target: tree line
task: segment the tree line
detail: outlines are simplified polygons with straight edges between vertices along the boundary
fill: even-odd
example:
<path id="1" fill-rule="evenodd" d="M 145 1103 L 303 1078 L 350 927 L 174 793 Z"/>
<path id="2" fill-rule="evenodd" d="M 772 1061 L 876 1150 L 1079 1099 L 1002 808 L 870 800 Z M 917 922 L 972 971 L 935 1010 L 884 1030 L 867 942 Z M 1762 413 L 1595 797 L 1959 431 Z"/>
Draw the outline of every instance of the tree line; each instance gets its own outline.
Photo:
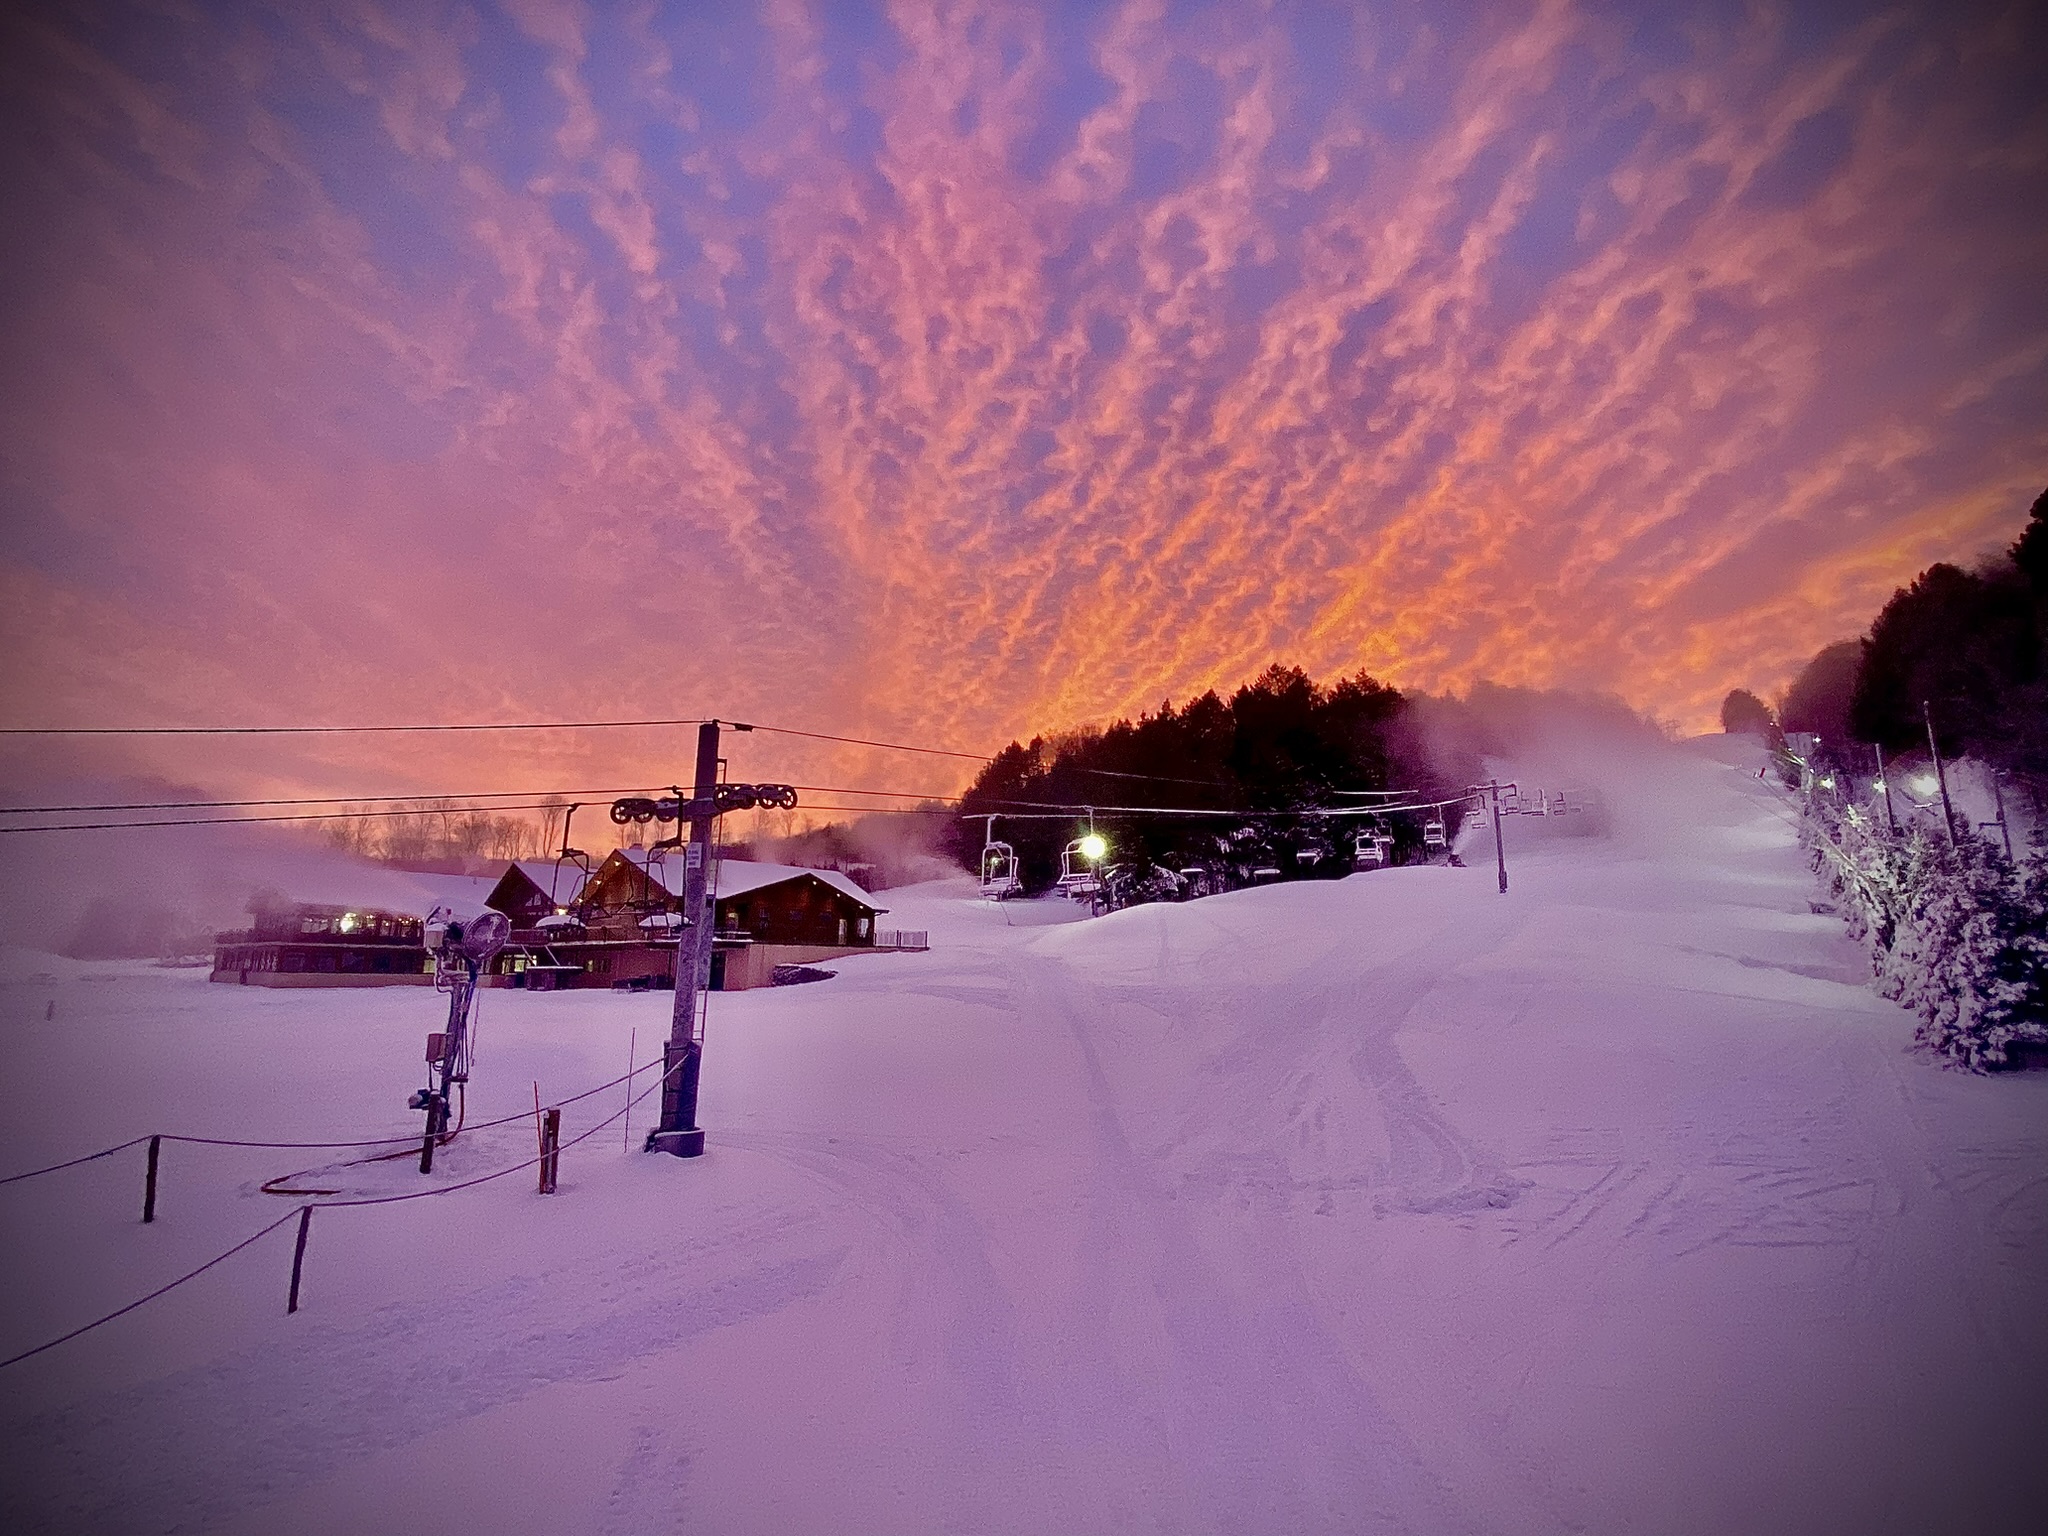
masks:
<path id="1" fill-rule="evenodd" d="M 1139 878 L 1139 900 L 1172 893 L 1143 887 L 1146 874 L 1201 869 L 1211 889 L 1248 883 L 1263 869 L 1284 879 L 1341 877 L 1354 869 L 1354 848 L 1366 819 L 1331 813 L 1369 803 L 1364 792 L 1397 791 L 1406 802 L 1429 802 L 1457 796 L 1482 778 L 1484 755 L 1506 755 L 1517 732 L 1537 717 L 1570 713 L 1627 731 L 1655 733 L 1620 701 L 1480 685 L 1464 700 L 1401 692 L 1363 672 L 1323 685 L 1297 667 L 1276 663 L 1226 697 L 1212 689 L 1178 706 L 1169 701 L 1137 719 L 1010 743 L 977 775 L 945 837 L 945 851 L 966 867 L 976 865 L 992 815 L 994 837 L 1015 847 L 1027 892 L 1043 891 L 1058 878 L 1061 851 L 1087 820 L 1076 808 L 1094 807 L 1094 826 L 1110 842 L 1109 860 Z M 1393 863 L 1424 856 L 1423 816 L 1399 813 L 1372 823 L 1393 840 Z M 1443 814 L 1453 839 L 1466 806 L 1453 804 Z M 1235 813 L 1194 817 L 1143 813 L 1165 810 Z"/>
<path id="2" fill-rule="evenodd" d="M 1900 754 L 1926 745 L 1928 716 L 1943 756 L 1972 755 L 2004 771 L 2039 799 L 2048 792 L 2048 490 L 2035 500 L 2027 525 L 2013 546 L 1972 569 L 1937 562 L 1891 596 L 1864 636 L 1824 647 L 1795 675 L 1774 712 L 1749 690 L 1734 689 L 1723 704 L 1724 729 L 1768 734 L 1774 729 L 1817 734 L 1823 754 L 1842 767 L 1867 768 L 1870 745 Z"/>
<path id="3" fill-rule="evenodd" d="M 322 824 L 325 840 L 343 851 L 400 867 L 469 870 L 470 866 L 553 855 L 558 844 L 562 814 L 567 802 L 556 798 L 543 805 L 541 820 L 464 805 L 451 799 L 437 799 L 399 814 L 383 814 L 380 807 L 342 807 L 347 814 Z M 593 810 L 601 821 L 603 806 Z"/>

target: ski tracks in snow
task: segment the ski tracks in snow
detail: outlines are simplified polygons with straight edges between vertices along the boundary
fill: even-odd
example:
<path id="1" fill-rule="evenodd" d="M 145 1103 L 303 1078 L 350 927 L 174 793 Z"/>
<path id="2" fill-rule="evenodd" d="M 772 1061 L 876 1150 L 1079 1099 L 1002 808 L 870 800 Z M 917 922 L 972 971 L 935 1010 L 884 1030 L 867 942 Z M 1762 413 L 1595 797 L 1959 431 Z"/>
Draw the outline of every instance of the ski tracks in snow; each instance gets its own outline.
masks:
<path id="1" fill-rule="evenodd" d="M 1349 1150 L 1350 1176 L 1295 1176 L 1285 1149 L 1287 1126 L 1308 1146 L 1310 1166 L 1328 1161 L 1332 1118 L 1330 1018 L 1372 1002 L 1386 1056 L 1359 1045 L 1360 1084 L 1386 1108 L 1396 1150 L 1391 1178 L 1402 1202 L 1449 1208 L 1483 1162 L 1432 1107 L 1387 1043 L 1406 1011 L 1396 989 L 1339 984 L 1317 1008 L 1269 1020 L 1246 990 L 1177 986 L 1171 1020 L 1255 1020 L 1240 1037 L 1199 1061 L 1213 1088 L 1202 1099 L 1214 1113 L 1163 1138 L 1133 1127 L 1103 1055 L 1126 1030 L 1158 1038 L 1161 1016 L 1133 1020 L 1131 999 L 1064 964 L 1033 971 L 1034 1006 L 1066 1021 L 1086 1082 L 1093 1132 L 1088 1252 L 1095 1257 L 1082 1278 L 1096 1332 L 1074 1356 L 1076 1375 L 1121 1356 L 1144 1397 L 1072 1400 L 1077 1432 L 1128 1436 L 1134 1413 L 1181 1466 L 1191 1504 L 1179 1528 L 1461 1531 L 1478 1528 L 1353 1364 L 1353 1342 L 1333 1335 L 1303 1276 L 1296 1225 L 1327 1211 L 1333 1186 L 1370 1191 L 1389 1180 L 1360 1146 Z M 1425 955 L 1408 964 L 1409 991 L 1426 992 L 1436 959 Z M 1149 1281 L 1144 1293 L 1129 1294 L 1133 1269 Z"/>

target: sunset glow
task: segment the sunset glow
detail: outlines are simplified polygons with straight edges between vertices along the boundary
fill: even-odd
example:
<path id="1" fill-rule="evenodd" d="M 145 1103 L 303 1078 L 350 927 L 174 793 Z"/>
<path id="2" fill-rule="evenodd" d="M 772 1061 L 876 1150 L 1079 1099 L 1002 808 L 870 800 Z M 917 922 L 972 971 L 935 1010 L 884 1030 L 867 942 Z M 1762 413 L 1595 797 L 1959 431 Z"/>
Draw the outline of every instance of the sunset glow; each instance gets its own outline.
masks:
<path id="1" fill-rule="evenodd" d="M 925 7 L 512 4 L 52 11 L 3 23 L 8 203 L 0 716 L 10 725 L 276 723 L 716 714 L 974 751 L 1238 684 L 1274 660 L 1433 690 L 1493 681 L 1605 690 L 1697 729 L 1732 685 L 1774 691 L 1819 646 L 1862 630 L 1893 587 L 1936 558 L 1964 561 L 2012 539 L 2048 475 L 2048 128 L 2036 87 L 2048 34 L 2024 8 L 1445 6 Z M 332 791 L 670 781 L 687 748 L 647 737 L 212 748 L 39 746 L 42 764 Z M 970 766 L 749 737 L 735 772 L 953 790 Z"/>

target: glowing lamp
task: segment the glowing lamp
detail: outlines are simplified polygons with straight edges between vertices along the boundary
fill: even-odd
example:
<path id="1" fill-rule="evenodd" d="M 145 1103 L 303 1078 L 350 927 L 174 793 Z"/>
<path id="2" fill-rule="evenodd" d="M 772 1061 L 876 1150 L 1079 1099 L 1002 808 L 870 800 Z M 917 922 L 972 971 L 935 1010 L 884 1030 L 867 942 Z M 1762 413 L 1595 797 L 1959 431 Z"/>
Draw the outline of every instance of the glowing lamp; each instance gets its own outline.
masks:
<path id="1" fill-rule="evenodd" d="M 340 932 L 347 933 L 354 931 L 360 922 L 355 913 L 344 913 L 339 922 Z"/>
<path id="2" fill-rule="evenodd" d="M 1916 793 L 1924 796 L 1934 794 L 1939 786 L 1936 776 L 1930 773 L 1923 773 L 1917 775 L 1910 781 L 1911 787 Z"/>
<path id="3" fill-rule="evenodd" d="M 1836 786 L 1833 776 L 1820 778 L 1820 786 L 1827 789 L 1832 789 Z"/>
<path id="4" fill-rule="evenodd" d="M 1080 839 L 1080 852 L 1091 861 L 1100 861 L 1108 852 L 1108 844 L 1102 836 L 1091 832 Z"/>

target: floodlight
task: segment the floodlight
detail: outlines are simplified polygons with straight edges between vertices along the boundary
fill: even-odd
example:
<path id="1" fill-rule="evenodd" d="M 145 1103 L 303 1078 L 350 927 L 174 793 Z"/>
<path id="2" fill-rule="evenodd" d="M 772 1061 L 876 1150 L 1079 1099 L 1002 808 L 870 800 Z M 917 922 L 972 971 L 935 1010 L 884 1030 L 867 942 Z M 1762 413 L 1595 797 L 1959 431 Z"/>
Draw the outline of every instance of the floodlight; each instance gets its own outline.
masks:
<path id="1" fill-rule="evenodd" d="M 1101 835 L 1092 832 L 1085 835 L 1080 841 L 1080 852 L 1091 861 L 1100 861 L 1108 852 L 1108 844 Z"/>

